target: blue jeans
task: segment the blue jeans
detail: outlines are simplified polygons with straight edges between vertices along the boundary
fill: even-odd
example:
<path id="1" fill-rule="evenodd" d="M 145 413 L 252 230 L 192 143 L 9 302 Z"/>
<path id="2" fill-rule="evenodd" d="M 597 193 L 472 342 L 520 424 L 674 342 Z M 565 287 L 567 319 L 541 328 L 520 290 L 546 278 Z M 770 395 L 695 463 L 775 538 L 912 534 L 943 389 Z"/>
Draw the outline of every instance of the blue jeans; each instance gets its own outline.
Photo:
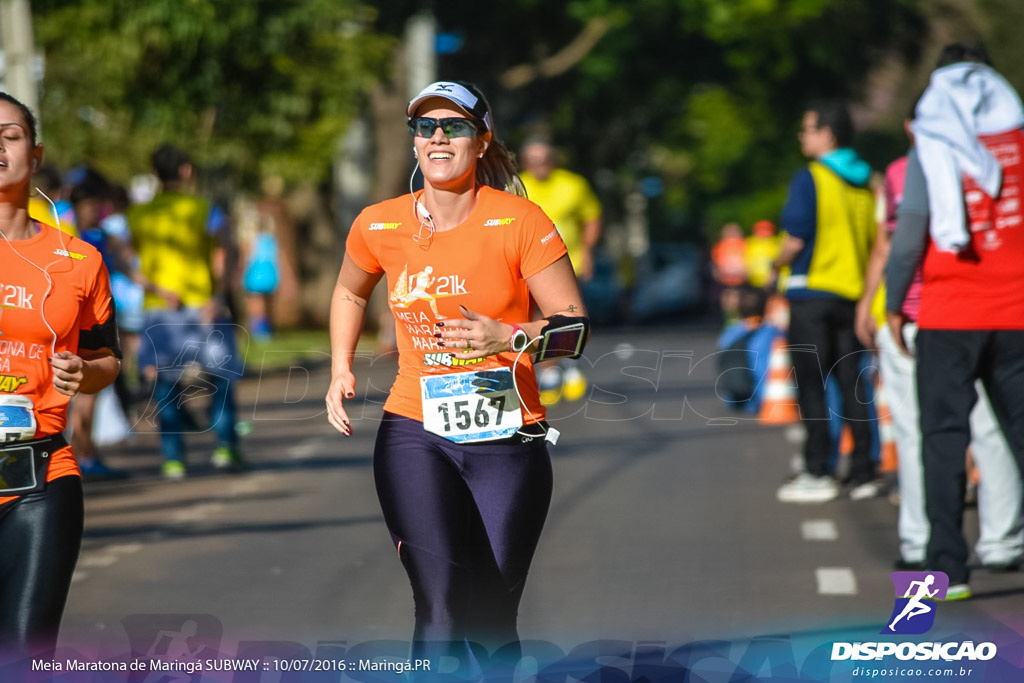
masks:
<path id="1" fill-rule="evenodd" d="M 233 382 L 242 376 L 243 363 L 236 347 L 236 326 L 223 319 L 210 324 L 201 322 L 201 309 L 187 308 L 176 311 L 160 310 L 146 312 L 138 359 L 139 367 L 156 367 L 157 377 L 154 391 L 160 423 L 162 453 L 167 460 L 183 461 L 185 454 L 184 432 L 192 430 L 183 413 L 186 402 L 201 397 L 210 397 L 210 428 L 216 432 L 220 446 L 234 447 L 237 443 L 235 428 L 236 416 Z M 189 367 L 203 370 L 191 380 L 182 378 L 194 374 L 186 371 Z"/>
<path id="2" fill-rule="evenodd" d="M 235 447 L 237 443 L 236 422 L 236 411 L 233 381 L 227 378 L 210 374 L 203 374 L 199 384 L 184 385 L 172 375 L 161 372 L 156 379 L 155 396 L 160 423 L 161 441 L 161 451 L 166 460 L 184 461 L 185 452 L 184 432 L 187 426 L 182 414 L 186 403 L 200 395 L 210 395 L 210 427 L 217 435 L 219 446 Z"/>

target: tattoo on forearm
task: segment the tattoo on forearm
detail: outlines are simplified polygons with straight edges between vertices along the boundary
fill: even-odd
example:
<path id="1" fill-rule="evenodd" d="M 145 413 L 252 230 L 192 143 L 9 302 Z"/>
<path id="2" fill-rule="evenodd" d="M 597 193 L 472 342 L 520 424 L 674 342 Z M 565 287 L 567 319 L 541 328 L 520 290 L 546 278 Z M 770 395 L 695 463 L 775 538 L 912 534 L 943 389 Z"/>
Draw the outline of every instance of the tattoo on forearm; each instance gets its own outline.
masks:
<path id="1" fill-rule="evenodd" d="M 570 304 L 566 309 L 570 312 L 574 312 L 579 309 L 578 308 L 575 304 Z"/>
<path id="2" fill-rule="evenodd" d="M 365 309 L 367 304 L 365 302 L 361 302 L 352 297 L 348 295 L 344 295 L 342 298 L 343 301 L 348 301 L 356 305 L 357 307 Z"/>

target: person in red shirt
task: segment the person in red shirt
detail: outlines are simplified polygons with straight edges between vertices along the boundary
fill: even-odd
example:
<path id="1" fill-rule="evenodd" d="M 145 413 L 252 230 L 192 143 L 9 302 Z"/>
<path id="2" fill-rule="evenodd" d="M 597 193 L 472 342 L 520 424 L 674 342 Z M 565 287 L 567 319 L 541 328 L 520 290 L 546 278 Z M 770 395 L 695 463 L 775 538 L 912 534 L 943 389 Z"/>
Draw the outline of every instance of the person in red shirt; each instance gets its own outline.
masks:
<path id="1" fill-rule="evenodd" d="M 99 253 L 87 243 L 29 217 L 28 207 L 32 176 L 41 164 L 43 148 L 36 140 L 36 121 L 30 109 L 8 94 L 0 92 L 0 264 L 0 416 L 0 585 L 0 662 L 9 657 L 37 656 L 53 651 L 81 542 L 83 527 L 83 497 L 79 467 L 64 437 L 70 398 L 80 393 L 95 393 L 111 383 L 118 373 L 120 352 L 108 275 Z"/>
<path id="2" fill-rule="evenodd" d="M 1024 471 L 1024 206 L 1024 106 L 1012 85 L 988 64 L 987 50 L 981 44 L 957 43 L 946 46 L 916 109 L 913 127 L 915 146 L 908 156 L 903 193 L 886 270 L 887 316 L 892 338 L 905 353 L 906 297 L 919 267 L 922 276 L 915 348 L 926 512 L 930 529 L 925 555 L 927 569 L 946 572 L 950 580 L 946 600 L 970 598 L 970 551 L 962 529 L 966 478 L 964 455 L 973 436 L 970 417 L 978 398 L 976 383 L 981 382 L 1013 457 L 1004 456 L 1002 466 Z M 1019 504 L 1003 516 L 1019 515 Z"/>
<path id="3" fill-rule="evenodd" d="M 345 436 L 354 430 L 343 401 L 356 397 L 352 361 L 371 291 L 386 277 L 389 305 L 396 322 L 400 369 L 385 406 L 374 455 L 375 480 L 386 523 L 413 586 L 416 619 L 412 657 L 432 659 L 448 654 L 470 662 L 469 641 L 512 654 L 518 643 L 517 612 L 526 577 L 546 516 L 552 491 L 552 472 L 546 442 L 556 436 L 546 425 L 530 357 L 525 353 L 554 326 L 586 321 L 583 302 L 563 240 L 541 208 L 524 198 L 511 156 L 496 137 L 488 103 L 474 85 L 442 81 L 426 87 L 408 106 L 409 126 L 425 189 L 368 207 L 353 223 L 333 298 L 331 314 L 332 379 L 326 399 L 329 422 Z M 534 320 L 535 304 L 545 318 Z"/>

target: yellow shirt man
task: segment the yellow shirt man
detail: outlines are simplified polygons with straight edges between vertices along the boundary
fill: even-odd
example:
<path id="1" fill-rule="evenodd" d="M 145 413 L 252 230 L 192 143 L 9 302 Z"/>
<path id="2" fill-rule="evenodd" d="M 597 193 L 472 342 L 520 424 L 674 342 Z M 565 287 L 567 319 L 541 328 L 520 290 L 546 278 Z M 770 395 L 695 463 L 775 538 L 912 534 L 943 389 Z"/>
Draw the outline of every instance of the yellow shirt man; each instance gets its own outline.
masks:
<path id="1" fill-rule="evenodd" d="M 525 143 L 520 156 L 522 171 L 520 175 L 530 200 L 539 205 L 555 225 L 565 245 L 577 277 L 581 281 L 589 280 L 593 276 L 594 268 L 592 252 L 601 234 L 601 205 L 587 182 L 582 176 L 563 169 L 555 168 L 553 147 L 545 141 L 535 140 Z M 572 401 L 582 398 L 587 392 L 587 381 L 577 364 L 559 361 L 544 368 L 539 374 L 540 401 L 545 405 L 553 405 L 563 398 Z"/>
<path id="2" fill-rule="evenodd" d="M 555 168 L 553 149 L 545 142 L 529 142 L 523 149 L 521 156 L 523 170 L 520 175 L 530 200 L 538 204 L 554 223 L 566 246 L 578 279 L 587 280 L 593 275 L 593 264 L 591 252 L 600 237 L 601 225 L 601 205 L 588 183 L 582 176 L 563 169 Z"/>

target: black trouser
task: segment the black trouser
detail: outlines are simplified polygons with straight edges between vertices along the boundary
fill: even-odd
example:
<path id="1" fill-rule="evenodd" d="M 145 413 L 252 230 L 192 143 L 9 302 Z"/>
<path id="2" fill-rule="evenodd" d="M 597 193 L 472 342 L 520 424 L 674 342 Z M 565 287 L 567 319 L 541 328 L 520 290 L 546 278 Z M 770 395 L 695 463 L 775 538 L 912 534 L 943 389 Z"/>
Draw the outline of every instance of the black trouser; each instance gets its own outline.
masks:
<path id="1" fill-rule="evenodd" d="M 475 642 L 492 650 L 507 645 L 518 647 L 517 612 L 525 581 L 547 514 L 552 490 L 552 468 L 543 437 L 524 442 L 519 438 L 475 444 L 457 444 L 425 431 L 421 422 L 386 413 L 379 430 L 374 455 L 375 481 L 384 516 L 412 585 L 415 607 L 414 658 L 434 659 L 443 654 L 466 658 L 466 643 Z"/>
<path id="2" fill-rule="evenodd" d="M 861 360 L 867 352 L 857 339 L 854 330 L 855 302 L 837 298 L 791 300 L 791 315 L 788 337 L 791 357 L 798 386 L 798 401 L 802 421 L 808 433 L 803 452 L 807 473 L 817 476 L 829 475 L 829 458 L 833 448 L 829 425 L 830 414 L 826 399 L 826 381 L 831 375 L 837 381 L 842 397 L 842 418 L 849 425 L 853 439 L 850 474 L 851 482 L 856 485 L 875 478 L 875 463 L 871 460 L 872 435 L 867 397 L 867 383 L 859 385 Z"/>
<path id="3" fill-rule="evenodd" d="M 55 649 L 60 623 L 80 549 L 84 522 L 84 512 L 81 479 L 76 476 L 66 476 L 48 483 L 43 491 L 24 495 L 15 500 L 0 506 L 0 660 L 7 656 L 46 653 Z"/>
<path id="4" fill-rule="evenodd" d="M 917 379 L 925 486 L 925 506 L 931 529 L 926 555 L 928 568 L 947 573 L 951 584 L 967 582 L 969 575 L 967 563 L 969 551 L 962 529 L 966 480 L 965 456 L 970 440 L 969 415 L 977 399 L 974 383 L 977 378 L 982 381 L 996 417 L 1019 466 L 1024 468 L 1024 330 L 1000 330 L 996 331 L 919 329 L 916 337 Z"/>

